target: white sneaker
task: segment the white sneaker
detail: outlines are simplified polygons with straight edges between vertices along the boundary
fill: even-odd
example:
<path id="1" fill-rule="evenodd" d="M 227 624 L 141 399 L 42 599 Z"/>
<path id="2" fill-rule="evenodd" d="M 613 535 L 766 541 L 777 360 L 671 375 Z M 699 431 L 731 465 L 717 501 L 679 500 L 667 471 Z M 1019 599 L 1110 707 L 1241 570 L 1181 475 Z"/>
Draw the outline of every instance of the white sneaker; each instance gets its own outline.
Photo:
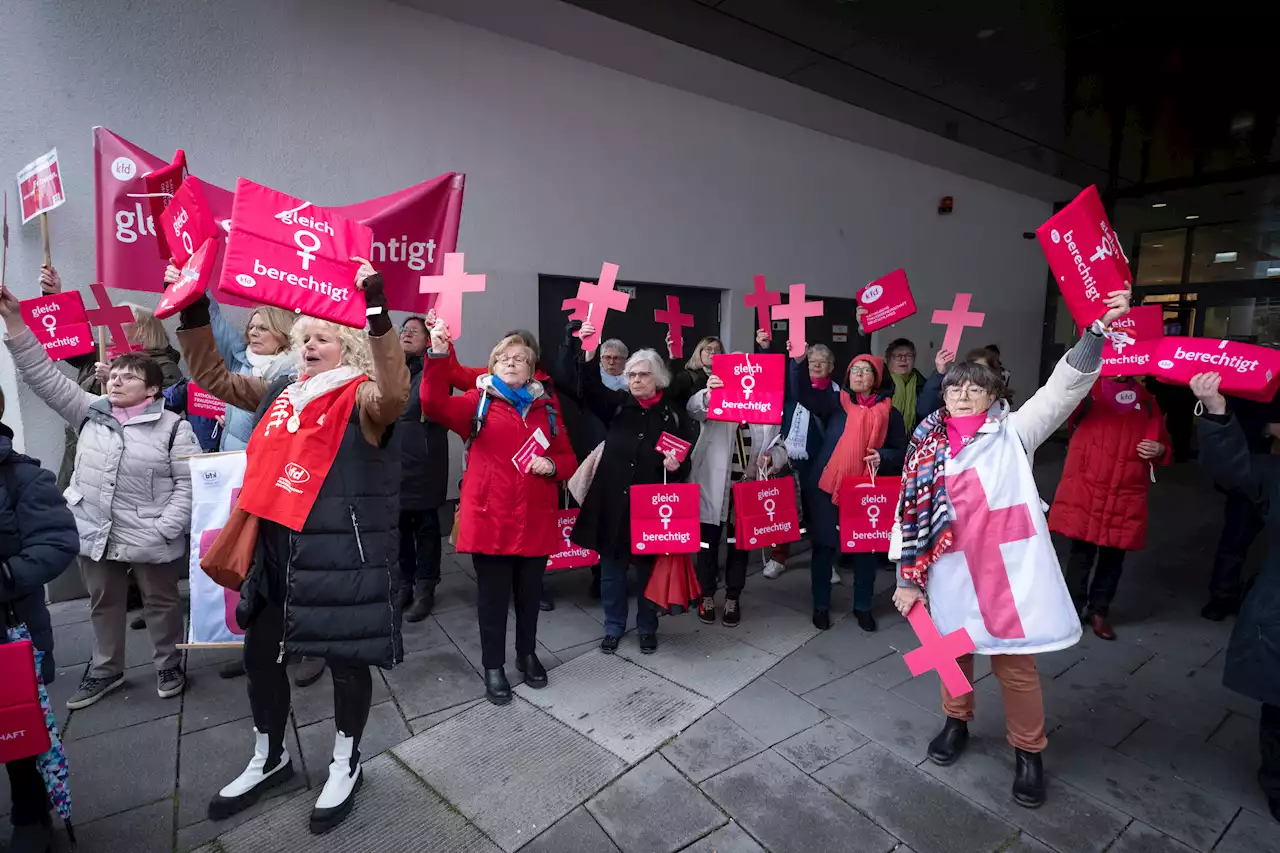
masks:
<path id="1" fill-rule="evenodd" d="M 265 791 L 290 779 L 293 774 L 293 768 L 287 750 L 282 750 L 279 760 L 270 770 L 266 768 L 269 751 L 269 736 L 255 729 L 255 753 L 246 768 L 236 779 L 221 789 L 210 803 L 208 809 L 209 820 L 222 820 L 242 811 L 257 802 Z"/>
<path id="2" fill-rule="evenodd" d="M 841 583 L 841 578 L 835 568 L 832 568 L 830 582 L 833 585 L 837 585 Z"/>
<path id="3" fill-rule="evenodd" d="M 362 771 L 352 738 L 339 731 L 336 736 L 332 762 L 329 767 L 328 778 L 311 814 L 310 829 L 313 834 L 322 834 L 338 826 L 349 814 L 354 804 L 355 795 L 362 785 Z"/>
<path id="4" fill-rule="evenodd" d="M 764 577 L 771 579 L 775 579 L 786 570 L 785 564 L 771 559 L 766 562 L 762 573 Z"/>

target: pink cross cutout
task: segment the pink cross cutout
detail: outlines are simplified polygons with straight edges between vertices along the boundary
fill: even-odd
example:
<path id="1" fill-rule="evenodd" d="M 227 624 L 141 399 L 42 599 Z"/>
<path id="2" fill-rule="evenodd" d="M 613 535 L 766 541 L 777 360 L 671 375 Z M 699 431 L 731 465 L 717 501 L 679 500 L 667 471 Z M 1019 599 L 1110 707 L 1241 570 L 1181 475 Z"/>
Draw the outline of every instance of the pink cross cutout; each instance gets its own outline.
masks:
<path id="1" fill-rule="evenodd" d="M 568 318 L 569 322 L 578 321 L 585 321 L 588 316 L 588 307 L 586 303 L 574 297 L 562 301 L 562 310 L 571 312 Z"/>
<path id="2" fill-rule="evenodd" d="M 804 355 L 806 345 L 805 318 L 822 316 L 823 312 L 823 301 L 805 302 L 805 283 L 790 285 L 787 305 L 775 305 L 772 309 L 772 318 L 788 320 L 788 352 L 793 359 Z"/>
<path id="3" fill-rule="evenodd" d="M 977 647 L 966 629 L 962 628 L 942 637 L 923 603 L 917 601 L 908 612 L 907 618 L 921 644 L 920 647 L 905 654 L 904 660 L 913 676 L 918 676 L 930 670 L 936 670 L 948 692 L 953 698 L 972 692 L 972 686 L 958 664 L 956 659 L 973 651 Z"/>
<path id="4" fill-rule="evenodd" d="M 956 296 L 951 310 L 935 309 L 932 319 L 933 324 L 946 324 L 946 329 L 941 349 L 955 353 L 959 352 L 959 345 L 963 331 L 966 326 L 981 327 L 985 320 L 985 314 L 980 312 L 969 312 L 972 294 L 960 293 Z"/>
<path id="5" fill-rule="evenodd" d="M 744 302 L 747 308 L 755 308 L 757 312 L 758 326 L 766 331 L 771 340 L 771 332 L 770 311 L 772 307 L 781 303 L 782 299 L 781 293 L 768 291 L 765 285 L 765 275 L 753 275 L 753 292 L 744 296 Z"/>
<path id="6" fill-rule="evenodd" d="M 672 296 L 666 296 L 667 310 L 657 309 L 654 316 L 656 322 L 668 324 L 671 341 L 671 358 L 683 359 L 683 337 L 682 326 L 692 326 L 694 321 L 693 315 L 680 312 L 679 298 Z"/>
<path id="7" fill-rule="evenodd" d="M 464 273 L 465 253 L 446 253 L 444 257 L 443 272 L 438 275 L 429 275 L 420 277 L 420 293 L 437 293 L 435 307 L 436 317 L 444 321 L 450 333 L 451 338 L 457 340 L 462 334 L 462 294 L 468 292 L 484 292 L 486 276 Z"/>
<path id="8" fill-rule="evenodd" d="M 985 490 L 976 469 L 970 468 L 958 474 L 948 475 L 948 485 L 955 517 L 964 519 L 963 525 L 953 525 L 954 537 L 952 552 L 964 554 L 973 583 L 984 625 L 991 636 L 1002 639 L 1016 639 L 1025 637 L 1000 545 L 1033 538 L 1036 534 L 1030 511 L 1024 503 L 998 509 L 990 508 Z"/>
<path id="9" fill-rule="evenodd" d="M 594 308 L 601 309 L 593 323 L 596 328 L 595 334 L 581 340 L 584 351 L 594 351 L 599 344 L 608 310 L 625 311 L 630 298 L 627 294 L 614 290 L 619 265 L 604 262 L 598 284 L 581 281 L 576 298 L 589 305 L 588 318 L 594 313 Z"/>
<path id="10" fill-rule="evenodd" d="M 104 283 L 91 283 L 90 288 L 98 307 L 86 310 L 87 319 L 91 325 L 109 327 L 113 350 L 128 352 L 138 348 L 128 342 L 124 329 L 124 323 L 135 323 L 135 318 L 131 309 L 126 306 L 116 306 L 112 304 Z"/>

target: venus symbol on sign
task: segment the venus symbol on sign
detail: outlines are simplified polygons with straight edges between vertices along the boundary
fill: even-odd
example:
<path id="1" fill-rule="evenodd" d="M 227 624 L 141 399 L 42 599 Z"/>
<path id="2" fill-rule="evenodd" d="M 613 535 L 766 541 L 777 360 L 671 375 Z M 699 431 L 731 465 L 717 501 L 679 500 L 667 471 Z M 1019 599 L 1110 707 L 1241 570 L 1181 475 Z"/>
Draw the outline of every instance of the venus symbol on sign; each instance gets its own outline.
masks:
<path id="1" fill-rule="evenodd" d="M 53 314 L 46 314 L 41 318 L 41 322 L 49 332 L 51 340 L 56 337 L 57 317 Z"/>
<path id="2" fill-rule="evenodd" d="M 774 519 L 776 507 L 776 503 L 772 498 L 768 498 L 764 501 L 763 506 L 771 523 Z"/>
<path id="3" fill-rule="evenodd" d="M 743 390 L 743 394 L 744 398 L 749 400 L 755 385 L 755 379 L 753 375 L 749 373 L 741 376 L 741 386 Z"/>
<path id="4" fill-rule="evenodd" d="M 664 530 L 668 530 L 673 512 L 672 506 L 668 504 L 659 506 L 658 513 L 663 525 Z"/>
<path id="5" fill-rule="evenodd" d="M 320 238 L 310 231 L 306 230 L 297 230 L 293 236 L 295 244 L 299 246 L 300 250 L 296 253 L 302 260 L 302 266 L 303 270 L 308 270 L 310 262 L 316 258 L 315 252 L 319 249 L 321 243 Z M 306 245 L 303 238 L 307 238 L 312 244 Z"/>

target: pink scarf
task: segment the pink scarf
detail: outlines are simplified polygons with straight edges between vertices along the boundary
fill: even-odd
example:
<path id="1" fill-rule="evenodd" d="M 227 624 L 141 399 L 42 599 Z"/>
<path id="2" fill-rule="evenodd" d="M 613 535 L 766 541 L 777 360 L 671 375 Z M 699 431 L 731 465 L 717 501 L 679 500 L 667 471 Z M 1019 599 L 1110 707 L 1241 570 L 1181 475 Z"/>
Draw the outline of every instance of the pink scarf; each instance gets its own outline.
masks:
<path id="1" fill-rule="evenodd" d="M 121 407 L 111 406 L 111 415 L 122 425 L 133 418 L 142 415 L 153 401 L 150 399 L 131 407 Z"/>
<path id="2" fill-rule="evenodd" d="M 986 423 L 987 413 L 983 412 L 965 416 L 948 416 L 946 420 L 946 428 L 951 457 L 953 458 L 965 447 L 972 442 L 978 431 Z"/>

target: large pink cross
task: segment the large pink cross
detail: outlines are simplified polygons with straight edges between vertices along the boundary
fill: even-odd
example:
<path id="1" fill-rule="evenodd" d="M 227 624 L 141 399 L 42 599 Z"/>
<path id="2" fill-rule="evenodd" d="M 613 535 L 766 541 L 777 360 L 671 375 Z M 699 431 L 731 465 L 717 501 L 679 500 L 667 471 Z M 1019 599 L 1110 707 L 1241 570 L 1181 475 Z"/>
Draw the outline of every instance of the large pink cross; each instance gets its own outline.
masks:
<path id="1" fill-rule="evenodd" d="M 965 628 L 961 628 L 942 638 L 923 603 L 918 601 L 908 612 L 907 618 L 921 643 L 920 647 L 904 655 L 904 660 L 913 676 L 918 676 L 930 670 L 936 670 L 949 694 L 954 697 L 972 692 L 972 686 L 958 664 L 956 659 L 975 650 L 976 645 Z"/>
<path id="2" fill-rule="evenodd" d="M 462 334 L 462 294 L 468 292 L 481 292 L 485 290 L 486 276 L 464 273 L 465 253 L 446 253 L 444 257 L 442 274 L 424 276 L 420 277 L 420 293 L 436 293 L 437 297 L 434 307 L 437 318 L 444 321 L 452 339 L 458 339 Z"/>
<path id="3" fill-rule="evenodd" d="M 90 325 L 108 327 L 112 338 L 112 350 L 128 352 L 136 348 L 128 342 L 124 329 L 124 324 L 136 322 L 131 309 L 126 306 L 116 306 L 112 304 L 105 284 L 94 282 L 90 286 L 98 308 L 85 310 Z"/>
<path id="4" fill-rule="evenodd" d="M 626 293 L 614 290 L 619 265 L 604 262 L 598 284 L 580 282 L 577 298 L 589 305 L 588 318 L 594 317 L 592 322 L 596 330 L 589 338 L 582 338 L 583 351 L 594 351 L 599 344 L 608 310 L 625 311 L 630 298 Z"/>
<path id="5" fill-rule="evenodd" d="M 1033 538 L 1036 533 L 1029 508 L 1024 503 L 992 510 L 976 469 L 970 468 L 958 474 L 947 476 L 948 488 L 955 517 L 963 519 L 963 524 L 953 526 L 954 535 L 953 552 L 964 554 L 972 580 L 985 627 L 991 636 L 1002 639 L 1018 639 L 1026 636 L 1018 613 L 1001 547 L 1005 544 Z"/>
<path id="6" fill-rule="evenodd" d="M 683 336 L 682 327 L 693 325 L 694 320 L 693 315 L 686 313 L 680 313 L 679 297 L 671 296 L 666 297 L 667 306 L 666 310 L 659 309 L 655 311 L 655 322 L 668 324 L 671 341 L 671 357 L 677 359 L 683 358 Z"/>
<path id="7" fill-rule="evenodd" d="M 764 329 L 771 339 L 771 331 L 770 312 L 772 307 L 781 303 L 782 299 L 781 293 L 766 290 L 765 275 L 753 275 L 753 292 L 744 297 L 745 307 L 757 309 L 758 327 Z"/>
<path id="8" fill-rule="evenodd" d="M 788 320 L 788 352 L 792 358 L 798 358 L 804 354 L 806 346 L 805 321 L 807 317 L 815 317 L 823 315 L 823 301 L 805 302 L 805 284 L 790 284 L 788 304 L 784 305 L 776 305 L 772 307 L 772 318 Z"/>
<path id="9" fill-rule="evenodd" d="M 956 296 L 951 310 L 938 309 L 934 311 L 932 319 L 933 324 L 946 324 L 946 330 L 941 349 L 958 354 L 960 339 L 966 326 L 981 327 L 985 320 L 985 314 L 980 312 L 970 312 L 969 307 L 973 295 L 959 292 Z"/>

